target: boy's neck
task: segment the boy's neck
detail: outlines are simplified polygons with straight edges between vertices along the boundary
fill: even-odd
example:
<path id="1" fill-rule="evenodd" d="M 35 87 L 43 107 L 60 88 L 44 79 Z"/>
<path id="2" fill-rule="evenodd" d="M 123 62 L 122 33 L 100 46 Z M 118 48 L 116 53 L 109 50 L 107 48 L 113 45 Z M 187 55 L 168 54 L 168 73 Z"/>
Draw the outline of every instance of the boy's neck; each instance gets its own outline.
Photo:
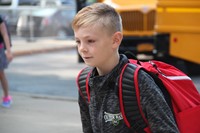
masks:
<path id="1" fill-rule="evenodd" d="M 106 75 L 106 74 L 110 73 L 113 69 L 114 67 L 115 69 L 115 65 L 116 67 L 119 62 L 120 58 L 119 54 L 115 55 L 117 56 L 113 56 L 115 57 L 111 59 L 113 60 L 108 61 L 108 63 L 107 63 L 103 66 L 102 67 L 98 67 L 96 68 L 99 75 L 100 76 Z"/>

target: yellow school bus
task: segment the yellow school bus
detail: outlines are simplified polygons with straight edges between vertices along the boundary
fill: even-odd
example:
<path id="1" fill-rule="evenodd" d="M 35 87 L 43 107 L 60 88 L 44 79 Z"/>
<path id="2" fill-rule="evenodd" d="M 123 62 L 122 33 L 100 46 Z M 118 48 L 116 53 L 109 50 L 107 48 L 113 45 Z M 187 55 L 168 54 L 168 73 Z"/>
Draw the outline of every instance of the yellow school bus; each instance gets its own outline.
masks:
<path id="1" fill-rule="evenodd" d="M 146 53 L 152 54 L 152 52 L 154 48 L 153 41 L 154 43 L 154 28 L 155 24 L 156 6 L 156 0 L 106 0 L 99 0 L 96 2 L 103 2 L 115 8 L 117 12 L 121 15 L 122 19 L 123 27 L 123 33 L 124 39 L 123 37 L 122 43 L 119 50 L 122 53 L 129 51 L 135 54 L 136 55 L 139 53 Z"/>
<path id="2" fill-rule="evenodd" d="M 154 51 L 157 58 L 162 59 L 171 59 L 172 57 L 178 61 L 182 61 L 182 66 L 186 64 L 184 63 L 190 64 L 186 66 L 196 66 L 196 70 L 200 68 L 200 0 L 158 0 L 157 5 L 157 11 L 155 28 L 156 34 L 155 45 L 155 49 Z M 168 57 L 170 58 L 165 58 Z"/>
<path id="3" fill-rule="evenodd" d="M 103 2 L 114 7 L 121 16 L 123 25 L 123 37 L 122 43 L 119 50 L 122 53 L 129 51 L 136 55 L 143 54 L 147 54 L 152 55 L 154 59 L 161 60 L 176 66 L 187 73 L 188 66 L 193 69 L 194 67 L 200 70 L 200 12 L 200 0 L 126 0 L 93 0 L 93 2 Z"/>

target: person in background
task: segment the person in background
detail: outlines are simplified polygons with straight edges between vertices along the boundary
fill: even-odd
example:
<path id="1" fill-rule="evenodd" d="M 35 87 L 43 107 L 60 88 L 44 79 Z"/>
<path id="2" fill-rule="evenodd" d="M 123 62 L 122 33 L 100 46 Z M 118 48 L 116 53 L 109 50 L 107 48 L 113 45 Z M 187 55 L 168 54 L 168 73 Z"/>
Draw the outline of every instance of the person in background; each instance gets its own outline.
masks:
<path id="1" fill-rule="evenodd" d="M 76 0 L 77 6 L 76 8 L 77 12 L 83 8 L 83 6 L 84 8 L 86 4 L 86 0 Z"/>
<path id="2" fill-rule="evenodd" d="M 8 67 L 8 63 L 13 59 L 13 56 L 11 50 L 11 42 L 8 30 L 7 29 L 6 23 L 2 16 L 0 16 L 0 78 L 1 86 L 3 90 L 2 106 L 5 107 L 10 107 L 12 100 L 11 96 L 9 94 L 9 90 L 8 81 L 5 74 L 4 70 Z"/>

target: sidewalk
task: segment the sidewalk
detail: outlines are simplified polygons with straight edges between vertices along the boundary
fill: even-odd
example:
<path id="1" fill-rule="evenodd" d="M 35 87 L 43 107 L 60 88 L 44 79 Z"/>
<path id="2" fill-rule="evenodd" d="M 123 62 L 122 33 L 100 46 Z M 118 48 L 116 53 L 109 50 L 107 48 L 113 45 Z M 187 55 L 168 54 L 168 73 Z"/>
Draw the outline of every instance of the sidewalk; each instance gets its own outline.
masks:
<path id="1" fill-rule="evenodd" d="M 63 40 L 47 39 L 42 39 L 30 42 L 28 42 L 25 40 L 20 39 L 16 39 L 12 41 L 13 44 L 12 49 L 14 56 L 20 56 L 29 54 L 33 54 L 38 53 L 47 52 L 59 50 L 67 50 L 75 48 L 75 41 L 73 40 Z"/>
<path id="2" fill-rule="evenodd" d="M 11 94 L 13 98 L 14 103 L 12 104 L 11 108 L 6 108 L 0 107 L 0 132 L 3 133 L 81 133 L 81 126 L 79 112 L 78 103 L 74 101 L 70 101 L 66 99 L 57 99 L 54 97 L 49 97 L 47 98 L 40 96 L 11 92 Z"/>
<path id="3" fill-rule="evenodd" d="M 78 105 L 77 100 L 73 100 L 50 96 L 44 96 L 15 92 L 11 92 L 13 99 L 13 103 L 11 108 L 6 108 L 0 107 L 0 132 L 3 133 L 81 133 L 81 125 Z M 58 50 L 66 50 L 75 48 L 75 42 L 72 40 L 68 41 L 64 40 L 57 40 L 49 39 L 47 40 L 39 40 L 32 42 L 27 42 L 24 40 L 13 40 L 12 50 L 15 57 L 24 55 L 44 52 L 48 52 Z"/>

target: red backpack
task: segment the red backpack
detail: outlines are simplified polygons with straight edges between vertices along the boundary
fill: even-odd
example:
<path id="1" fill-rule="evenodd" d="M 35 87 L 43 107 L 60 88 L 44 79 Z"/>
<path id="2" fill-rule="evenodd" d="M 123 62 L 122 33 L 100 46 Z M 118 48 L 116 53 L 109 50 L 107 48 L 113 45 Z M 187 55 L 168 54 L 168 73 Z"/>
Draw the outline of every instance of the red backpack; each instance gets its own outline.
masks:
<path id="1" fill-rule="evenodd" d="M 200 133 L 200 127 L 199 123 L 200 117 L 200 95 L 193 82 L 188 76 L 178 69 L 168 64 L 158 61 L 140 62 L 137 60 L 130 59 L 128 64 L 124 66 L 120 75 L 119 82 L 119 95 L 120 107 L 123 118 L 126 125 L 130 128 L 137 132 L 152 133 L 148 125 L 148 122 L 143 113 L 140 103 L 140 95 L 138 83 L 138 72 L 141 68 L 148 73 L 152 77 L 163 93 L 167 102 L 171 108 L 173 112 L 176 122 L 181 133 Z M 88 104 L 90 100 L 90 95 L 88 83 L 88 79 L 91 71 L 91 67 L 87 67 L 80 72 L 77 78 L 77 84 L 79 89 L 79 93 Z M 130 74 L 130 70 L 134 72 Z"/>

